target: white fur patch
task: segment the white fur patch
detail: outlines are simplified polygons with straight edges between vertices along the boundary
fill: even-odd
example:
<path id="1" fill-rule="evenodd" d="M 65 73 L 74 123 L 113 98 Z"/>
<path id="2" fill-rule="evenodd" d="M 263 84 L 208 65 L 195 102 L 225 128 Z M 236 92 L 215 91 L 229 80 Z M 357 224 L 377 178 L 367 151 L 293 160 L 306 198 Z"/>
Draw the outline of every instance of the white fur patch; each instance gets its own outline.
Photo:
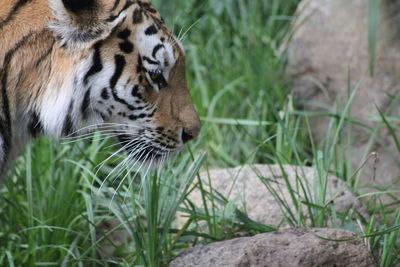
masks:
<path id="1" fill-rule="evenodd" d="M 54 81 L 50 82 L 48 86 L 44 92 L 43 98 L 41 99 L 40 114 L 40 119 L 43 125 L 44 130 L 46 134 L 52 137 L 57 138 L 62 137 L 62 131 L 65 119 L 69 111 L 69 107 L 72 99 L 73 99 L 73 89 L 72 78 L 69 77 L 65 79 L 60 88 L 57 88 L 57 82 Z"/>
<path id="2" fill-rule="evenodd" d="M 145 27 L 141 27 L 138 33 L 137 37 L 138 49 L 140 54 L 149 58 L 153 60 L 157 60 L 160 63 L 159 68 L 164 70 L 173 66 L 176 61 L 173 50 L 171 44 L 167 43 L 162 43 L 159 37 L 156 35 L 149 36 L 145 34 Z M 156 70 L 158 66 L 144 62 L 145 69 L 152 70 Z M 164 47 L 158 50 L 154 58 L 152 55 L 153 49 L 158 45 L 163 45 Z M 169 63 L 169 67 L 165 66 L 164 61 L 166 61 Z"/>
<path id="3" fill-rule="evenodd" d="M 143 26 L 139 27 L 138 31 L 137 38 L 138 49 L 140 54 L 143 58 L 146 57 L 158 63 L 158 65 L 152 64 L 144 60 L 143 63 L 144 67 L 149 71 L 162 71 L 164 77 L 167 80 L 169 76 L 169 72 L 175 64 L 177 59 L 175 57 L 173 48 L 171 44 L 166 42 L 162 43 L 158 35 L 146 35 L 145 32 L 148 26 L 147 24 Z M 153 58 L 153 49 L 158 45 L 162 45 L 164 46 L 157 51 Z M 155 84 L 151 85 L 156 88 Z M 168 65 L 164 64 L 168 62 Z M 151 82 L 151 79 L 148 80 Z"/>
<path id="4" fill-rule="evenodd" d="M 93 80 L 92 83 L 93 88 L 96 88 L 100 90 L 101 88 L 108 87 L 109 83 L 110 83 L 110 79 L 114 73 L 116 65 L 115 67 L 115 64 L 113 62 L 105 61 L 103 63 L 103 68 L 100 73 L 97 74 L 96 79 Z M 121 77 L 119 82 L 121 81 L 122 77 Z"/>

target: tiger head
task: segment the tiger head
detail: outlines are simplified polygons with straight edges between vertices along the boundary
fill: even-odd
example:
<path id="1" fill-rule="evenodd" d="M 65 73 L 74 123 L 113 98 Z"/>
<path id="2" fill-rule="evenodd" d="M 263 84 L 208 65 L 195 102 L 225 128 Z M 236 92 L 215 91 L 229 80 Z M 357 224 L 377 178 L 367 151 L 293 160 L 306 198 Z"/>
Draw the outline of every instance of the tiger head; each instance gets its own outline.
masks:
<path id="1" fill-rule="evenodd" d="M 55 43 L 66 56 L 72 58 L 76 67 L 66 86 L 73 87 L 72 99 L 63 110 L 68 110 L 61 129 L 57 129 L 62 137 L 94 125 L 99 129 L 116 136 L 119 140 L 123 149 L 127 151 L 133 159 L 140 161 L 154 161 L 179 150 L 184 144 L 198 136 L 200 129 L 200 121 L 192 103 L 185 76 L 185 55 L 180 43 L 167 28 L 159 14 L 148 0 L 133 1 L 125 0 L 50 0 L 49 5 L 54 17 L 48 27 L 56 38 Z M 54 95 L 44 97 L 40 112 L 44 130 L 52 127 L 51 122 L 56 104 L 64 100 L 55 99 Z"/>

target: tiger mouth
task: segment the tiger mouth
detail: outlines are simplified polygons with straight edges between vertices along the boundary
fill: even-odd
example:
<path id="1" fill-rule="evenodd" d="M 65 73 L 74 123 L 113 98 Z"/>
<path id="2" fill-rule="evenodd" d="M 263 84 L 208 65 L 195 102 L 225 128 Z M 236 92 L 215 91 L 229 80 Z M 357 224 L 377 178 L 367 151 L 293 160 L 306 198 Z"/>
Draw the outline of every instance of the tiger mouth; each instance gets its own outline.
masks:
<path id="1" fill-rule="evenodd" d="M 167 152 L 160 152 L 155 150 L 155 148 L 146 148 L 140 152 L 136 154 L 135 155 L 136 149 L 126 149 L 126 152 L 128 152 L 130 157 L 131 158 L 136 161 L 141 162 L 149 162 L 147 163 L 155 162 L 159 162 L 167 158 L 170 154 Z"/>
<path id="2" fill-rule="evenodd" d="M 142 141 L 134 141 L 126 137 L 118 137 L 121 146 L 123 150 L 127 153 L 129 157 L 135 161 L 139 162 L 155 164 L 164 161 L 177 151 L 175 150 L 162 150 L 159 148 L 155 147 L 150 144 L 145 144 L 148 142 Z"/>

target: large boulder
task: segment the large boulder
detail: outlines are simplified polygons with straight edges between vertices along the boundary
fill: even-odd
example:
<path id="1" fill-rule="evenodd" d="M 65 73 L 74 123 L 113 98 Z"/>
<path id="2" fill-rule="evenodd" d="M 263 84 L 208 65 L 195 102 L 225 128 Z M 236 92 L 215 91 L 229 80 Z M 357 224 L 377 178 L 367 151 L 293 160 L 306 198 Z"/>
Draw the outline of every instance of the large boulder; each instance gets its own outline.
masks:
<path id="1" fill-rule="evenodd" d="M 201 173 L 200 176 L 205 190 L 210 191 L 211 189 L 218 192 L 230 201 L 235 201 L 240 210 L 245 210 L 250 218 L 256 221 L 273 226 L 288 226 L 286 219 L 287 210 L 283 209 L 276 197 L 278 197 L 283 201 L 293 214 L 298 214 L 292 198 L 291 192 L 293 192 L 298 202 L 304 201 L 308 201 L 315 204 L 325 204 L 332 200 L 334 210 L 345 213 L 350 209 L 356 210 L 367 218 L 367 213 L 360 202 L 352 192 L 346 187 L 345 183 L 333 175 L 324 173 L 318 173 L 314 168 L 286 165 L 281 166 L 277 165 L 250 165 L 227 169 L 216 169 Z M 202 208 L 203 205 L 201 194 L 199 190 L 195 190 L 190 194 L 189 199 L 197 206 Z M 318 203 L 317 199 L 322 194 L 321 187 L 326 181 L 326 203 Z M 308 217 L 308 210 L 306 205 L 303 205 L 302 214 Z M 270 192 L 274 192 L 278 195 L 275 196 Z"/>
<path id="2" fill-rule="evenodd" d="M 371 152 L 377 152 L 379 161 L 374 157 L 370 158 L 360 175 L 359 186 L 363 187 L 362 192 L 373 191 L 372 187 L 381 186 L 392 191 L 400 189 L 400 154 L 390 133 L 380 119 L 377 107 L 383 112 L 393 116 L 400 116 L 399 94 L 400 80 L 400 34 L 398 25 L 400 21 L 400 0 L 382 0 L 376 61 L 374 75 L 370 76 L 369 65 L 368 38 L 368 0 L 303 0 L 298 8 L 298 18 L 294 25 L 295 30 L 288 47 L 289 57 L 288 71 L 294 80 L 294 95 L 297 102 L 303 104 L 305 109 L 309 110 L 336 113 L 336 103 L 340 102 L 343 108 L 346 104 L 353 90 L 359 89 L 352 103 L 351 115 L 354 120 L 377 130 L 377 138 L 370 139 L 375 134 L 369 129 L 355 124 L 351 124 L 353 144 L 350 158 L 355 169 L 361 166 Z M 326 139 L 328 117 L 313 117 L 311 121 L 313 133 L 319 143 Z M 385 202 L 390 198 L 383 198 Z"/>
<path id="3" fill-rule="evenodd" d="M 317 266 L 322 267 L 347 266 L 368 267 L 377 266 L 366 245 L 364 245 L 363 241 L 350 232 L 342 230 L 330 229 L 287 229 L 279 232 L 262 234 L 252 237 L 244 237 L 222 242 L 214 243 L 204 246 L 200 246 L 188 249 L 179 255 L 170 265 L 170 267 L 216 267 L 222 266 L 227 267 L 246 266 L 259 267 L 263 266 L 274 267 L 313 267 Z M 330 241 L 326 239 L 341 240 L 346 241 Z"/>

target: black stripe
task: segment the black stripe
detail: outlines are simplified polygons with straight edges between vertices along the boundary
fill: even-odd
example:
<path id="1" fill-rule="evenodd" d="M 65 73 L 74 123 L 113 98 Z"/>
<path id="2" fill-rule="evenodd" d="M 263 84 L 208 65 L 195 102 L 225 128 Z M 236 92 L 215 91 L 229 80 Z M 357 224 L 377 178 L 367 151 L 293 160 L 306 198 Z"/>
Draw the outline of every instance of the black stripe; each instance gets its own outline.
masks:
<path id="1" fill-rule="evenodd" d="M 153 117 L 156 111 L 156 109 L 155 109 L 151 112 L 153 113 L 141 113 L 137 115 L 132 115 L 128 116 L 129 119 L 134 121 L 135 120 L 140 119 L 149 118 Z"/>
<path id="2" fill-rule="evenodd" d="M 43 127 L 40 120 L 39 115 L 35 112 L 33 112 L 33 113 L 28 126 L 28 130 L 30 131 L 32 137 L 36 137 L 43 132 Z"/>
<path id="3" fill-rule="evenodd" d="M 82 11 L 85 10 L 93 9 L 97 6 L 94 5 L 96 4 L 94 0 L 62 0 L 63 4 L 65 7 L 67 9 L 77 14 Z"/>
<path id="4" fill-rule="evenodd" d="M 164 20 L 162 18 L 160 19 L 153 15 L 150 15 L 151 18 L 158 27 L 158 28 L 162 28 L 160 27 L 164 24 Z"/>
<path id="5" fill-rule="evenodd" d="M 54 43 L 53 43 L 49 49 L 36 61 L 35 66 L 37 69 L 39 66 L 51 53 L 52 52 Z"/>
<path id="6" fill-rule="evenodd" d="M 163 44 L 159 44 L 155 46 L 152 53 L 152 57 L 155 58 L 156 55 L 159 50 L 165 46 Z"/>
<path id="7" fill-rule="evenodd" d="M 155 61 L 145 56 L 144 55 L 143 60 L 148 62 L 150 64 L 155 65 L 159 65 L 159 62 L 157 61 Z"/>
<path id="8" fill-rule="evenodd" d="M 152 7 L 150 7 L 145 10 L 151 13 L 156 14 L 157 14 L 157 10 Z"/>
<path id="9" fill-rule="evenodd" d="M 112 77 L 110 81 L 110 86 L 112 95 L 115 101 L 116 101 L 125 105 L 131 110 L 135 110 L 135 107 L 130 104 L 123 99 L 119 97 L 115 88 L 116 85 L 122 74 L 124 67 L 125 69 L 126 63 L 125 58 L 121 55 L 115 55 L 115 58 L 114 56 L 116 67 L 115 72 Z"/>
<path id="10" fill-rule="evenodd" d="M 70 135 L 73 131 L 73 123 L 71 115 L 72 115 L 73 103 L 73 101 L 71 101 L 71 102 L 68 109 L 68 113 L 64 121 L 63 131 L 64 136 L 66 136 Z"/>
<path id="11" fill-rule="evenodd" d="M 114 73 L 110 81 L 110 86 L 113 90 L 115 88 L 116 84 L 120 78 L 124 69 L 126 65 L 126 61 L 123 55 L 116 55 L 114 56 L 116 68 Z"/>
<path id="12" fill-rule="evenodd" d="M 153 35 L 157 33 L 158 31 L 158 27 L 157 29 L 156 25 L 152 24 L 154 25 L 149 26 L 145 31 L 145 34 L 148 35 Z"/>
<path id="13" fill-rule="evenodd" d="M 100 111 L 96 109 L 93 110 L 100 115 L 103 120 L 106 120 L 107 116 L 106 118 L 106 115 L 105 115 Z"/>
<path id="14" fill-rule="evenodd" d="M 140 2 L 138 2 L 140 6 L 146 10 L 147 11 L 151 13 L 156 14 L 157 12 L 152 6 L 150 3 Z"/>
<path id="15" fill-rule="evenodd" d="M 17 13 L 18 11 L 18 9 L 22 8 L 22 7 L 32 1 L 33 0 L 20 0 L 16 3 L 15 3 L 13 7 L 7 17 L 2 21 L 0 21 L 0 30 L 9 22 L 10 22 Z"/>
<path id="16" fill-rule="evenodd" d="M 111 12 L 113 12 L 118 6 L 120 2 L 120 0 L 116 0 L 114 4 L 114 5 L 110 11 Z"/>
<path id="17" fill-rule="evenodd" d="M 88 113 L 90 105 L 90 98 L 91 88 L 89 88 L 86 92 L 85 94 L 81 105 L 81 109 L 82 117 L 84 120 L 87 119 L 88 115 Z"/>
<path id="18" fill-rule="evenodd" d="M 143 19 L 142 12 L 141 8 L 138 8 L 134 10 L 133 15 L 133 24 L 139 24 L 143 22 Z"/>
<path id="19" fill-rule="evenodd" d="M 1 81 L 2 110 L 2 115 L 5 117 L 1 119 L 1 126 L 2 130 L 1 134 L 3 138 L 4 146 L 3 144 L 4 150 L 4 159 L 6 162 L 7 155 L 10 151 L 11 147 L 12 131 L 11 133 L 12 127 L 10 109 L 7 89 L 8 77 L 9 66 L 14 55 L 18 49 L 22 47 L 33 34 L 34 33 L 30 33 L 18 41 L 13 48 L 6 53 L 4 60 L 2 69 L 0 69 Z"/>
<path id="20" fill-rule="evenodd" d="M 8 137 L 9 131 L 8 133 L 7 127 L 8 127 L 6 122 L 4 118 L 0 117 L 0 136 L 3 140 L 4 155 L 5 153 L 6 155 L 5 151 L 6 153 L 9 149 L 10 143 L 8 142 L 6 142 L 6 140 Z"/>
<path id="21" fill-rule="evenodd" d="M 125 53 L 128 54 L 132 53 L 134 49 L 134 47 L 132 43 L 128 41 L 126 41 L 119 44 L 119 46 L 120 50 Z"/>
<path id="22" fill-rule="evenodd" d="M 120 11 L 117 15 L 112 15 L 108 18 L 106 20 L 107 22 L 111 22 L 118 18 L 121 14 L 124 11 L 132 5 L 134 4 L 134 1 L 127 1 L 125 5 Z"/>
<path id="23" fill-rule="evenodd" d="M 144 68 L 142 59 L 140 55 L 139 54 L 137 61 L 137 65 L 136 69 L 137 73 L 145 72 L 148 71 Z"/>
<path id="24" fill-rule="evenodd" d="M 133 121 L 140 119 L 146 118 L 149 117 L 153 117 L 149 115 L 152 115 L 150 114 L 142 113 L 138 115 L 130 115 L 128 118 Z"/>
<path id="25" fill-rule="evenodd" d="M 2 87 L 2 101 L 3 108 L 2 113 L 4 117 L 0 122 L 1 131 L 1 135 L 3 139 L 3 147 L 4 161 L 7 161 L 7 158 L 9 151 L 10 153 L 11 145 L 12 134 L 11 129 L 12 125 L 11 124 L 11 119 L 9 105 L 9 101 L 6 89 L 7 85 L 8 74 L 8 70 L 7 69 L 3 72 L 1 81 Z"/>
<path id="26" fill-rule="evenodd" d="M 173 149 L 177 148 L 176 147 L 166 144 L 163 143 L 156 139 L 151 141 L 166 148 Z M 177 140 L 173 139 L 172 140 L 172 141 L 177 142 Z"/>
<path id="27" fill-rule="evenodd" d="M 140 2 L 139 3 L 139 4 L 142 8 L 151 13 L 156 14 L 157 12 L 157 10 L 153 8 L 153 7 L 150 3 Z"/>
<path id="28" fill-rule="evenodd" d="M 4 154 L 2 159 L 0 156 L 0 179 L 5 170 L 6 156 L 6 152 L 9 148 L 7 146 L 5 141 L 6 131 L 6 127 L 7 127 L 5 122 L 0 116 L 0 141 L 3 141 L 3 145 L 4 146 L 0 147 L 0 152 L 1 150 Z"/>
<path id="29" fill-rule="evenodd" d="M 106 21 L 109 22 L 111 22 L 117 19 L 119 17 L 115 15 L 116 16 L 110 16 L 109 19 L 108 17 Z"/>
<path id="30" fill-rule="evenodd" d="M 125 29 L 123 30 L 117 34 L 117 37 L 121 39 L 125 40 L 131 35 L 131 31 L 129 29 Z"/>
<path id="31" fill-rule="evenodd" d="M 91 67 L 84 77 L 84 83 L 87 84 L 89 77 L 99 72 L 103 69 L 102 59 L 101 56 L 100 49 L 103 43 L 102 42 L 101 40 L 94 45 L 94 49 L 95 51 L 93 57 L 93 62 Z"/>

